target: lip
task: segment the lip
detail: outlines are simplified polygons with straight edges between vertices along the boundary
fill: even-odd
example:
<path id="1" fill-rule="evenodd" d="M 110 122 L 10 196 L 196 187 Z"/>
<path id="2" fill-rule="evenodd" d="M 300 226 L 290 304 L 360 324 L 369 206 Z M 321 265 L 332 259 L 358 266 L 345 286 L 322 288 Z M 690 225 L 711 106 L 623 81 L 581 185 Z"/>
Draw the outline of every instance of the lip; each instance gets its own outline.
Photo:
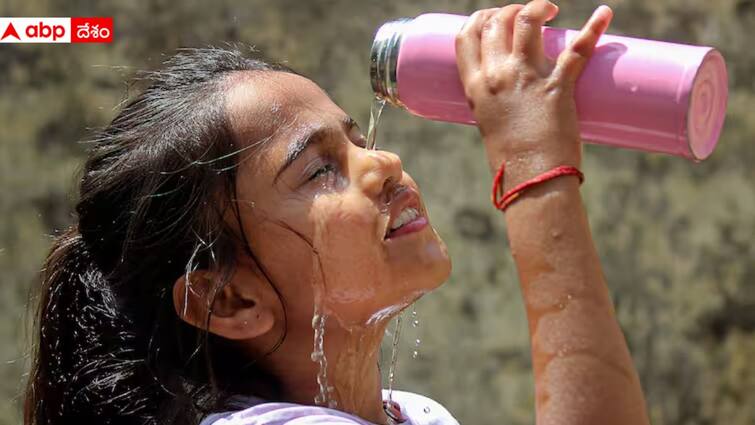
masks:
<path id="1" fill-rule="evenodd" d="M 417 232 L 421 230 L 428 225 L 428 220 L 425 213 L 420 204 L 419 194 L 414 188 L 406 187 L 396 195 L 390 204 L 390 214 L 389 219 L 386 225 L 385 240 L 394 239 L 401 236 Z M 392 232 L 389 226 L 398 215 L 406 208 L 415 208 L 419 214 L 413 221 L 406 223 L 400 228 Z"/>
<path id="2" fill-rule="evenodd" d="M 417 232 L 423 229 L 428 225 L 428 221 L 426 217 L 422 216 L 418 216 L 415 220 L 405 224 L 397 230 L 391 232 L 386 236 L 386 240 L 390 240 L 395 239 L 404 235 Z"/>

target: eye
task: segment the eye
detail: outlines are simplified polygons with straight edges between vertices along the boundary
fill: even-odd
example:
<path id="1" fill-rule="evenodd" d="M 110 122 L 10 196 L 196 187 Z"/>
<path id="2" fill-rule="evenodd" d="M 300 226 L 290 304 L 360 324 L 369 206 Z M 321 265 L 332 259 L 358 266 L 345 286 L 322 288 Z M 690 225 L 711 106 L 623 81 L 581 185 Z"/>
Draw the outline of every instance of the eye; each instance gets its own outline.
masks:
<path id="1" fill-rule="evenodd" d="M 362 133 L 358 126 L 353 126 L 350 131 L 350 138 L 355 145 L 364 149 L 367 145 L 367 139 Z"/>
<path id="2" fill-rule="evenodd" d="M 308 181 L 311 181 L 316 179 L 322 176 L 335 171 L 335 166 L 332 164 L 326 164 L 316 170 L 309 178 Z"/>

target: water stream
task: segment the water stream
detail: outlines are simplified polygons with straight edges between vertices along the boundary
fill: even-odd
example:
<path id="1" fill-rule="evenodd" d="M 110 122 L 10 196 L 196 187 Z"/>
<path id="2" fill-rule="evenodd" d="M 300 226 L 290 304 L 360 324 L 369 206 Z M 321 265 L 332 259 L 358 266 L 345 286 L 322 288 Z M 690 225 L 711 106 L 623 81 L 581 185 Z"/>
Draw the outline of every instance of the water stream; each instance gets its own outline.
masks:
<path id="1" fill-rule="evenodd" d="M 317 381 L 319 388 L 319 393 L 315 398 L 315 404 L 332 408 L 336 407 L 337 403 L 331 396 L 334 387 L 328 385 L 327 372 L 327 361 L 324 350 L 324 344 L 325 324 L 328 316 L 316 309 L 312 322 L 312 326 L 314 330 L 314 348 L 311 357 L 312 361 L 318 363 L 319 369 L 317 377 Z"/>
<path id="2" fill-rule="evenodd" d="M 382 112 L 386 103 L 386 100 L 375 97 L 372 103 L 370 111 L 370 119 L 368 127 L 367 144 L 366 149 L 377 149 L 376 142 L 377 130 Z"/>
<path id="3" fill-rule="evenodd" d="M 393 334 L 391 358 L 388 375 L 389 382 L 388 383 L 388 397 L 389 403 L 392 402 L 392 393 L 396 370 L 397 370 L 398 344 L 399 345 L 402 322 L 403 312 L 399 313 L 397 317 Z"/>

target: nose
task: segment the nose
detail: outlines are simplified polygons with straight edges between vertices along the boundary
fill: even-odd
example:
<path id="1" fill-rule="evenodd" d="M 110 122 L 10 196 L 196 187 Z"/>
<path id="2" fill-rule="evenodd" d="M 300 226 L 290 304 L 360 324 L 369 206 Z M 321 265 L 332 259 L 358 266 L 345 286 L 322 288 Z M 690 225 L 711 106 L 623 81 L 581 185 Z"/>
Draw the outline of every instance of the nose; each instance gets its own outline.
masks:
<path id="1" fill-rule="evenodd" d="M 377 199 L 386 195 L 402 180 L 403 174 L 403 170 L 401 161 L 398 155 L 388 151 L 366 150 L 361 150 L 360 168 L 359 173 L 361 184 L 365 192 L 371 197 Z"/>

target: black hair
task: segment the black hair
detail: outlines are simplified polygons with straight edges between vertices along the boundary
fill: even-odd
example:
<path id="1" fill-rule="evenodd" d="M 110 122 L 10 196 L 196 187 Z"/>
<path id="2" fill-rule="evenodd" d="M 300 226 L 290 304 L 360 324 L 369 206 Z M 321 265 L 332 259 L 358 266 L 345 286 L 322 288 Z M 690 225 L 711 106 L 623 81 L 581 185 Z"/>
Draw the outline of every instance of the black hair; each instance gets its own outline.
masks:
<path id="1" fill-rule="evenodd" d="M 236 200 L 236 168 L 241 156 L 255 153 L 254 143 L 242 148 L 234 139 L 225 108 L 225 95 L 238 73 L 293 72 L 289 68 L 254 58 L 253 50 L 240 45 L 223 48 L 185 49 L 166 61 L 162 70 L 143 74 L 139 81 L 146 82 L 146 90 L 126 103 L 110 124 L 89 140 L 90 148 L 82 173 L 73 226 L 55 238 L 41 273 L 31 370 L 25 396 L 24 416 L 26 425 L 89 424 L 193 424 L 228 400 L 230 395 L 242 393 L 274 398 L 279 394 L 278 382 L 236 351 L 232 343 L 186 323 L 177 315 L 171 295 L 176 278 L 197 269 L 217 270 L 223 276 L 214 293 L 231 278 L 239 245 L 256 261 L 245 237 Z M 235 232 L 224 218 L 231 212 L 241 231 Z M 256 262 L 266 278 L 265 268 Z"/>

